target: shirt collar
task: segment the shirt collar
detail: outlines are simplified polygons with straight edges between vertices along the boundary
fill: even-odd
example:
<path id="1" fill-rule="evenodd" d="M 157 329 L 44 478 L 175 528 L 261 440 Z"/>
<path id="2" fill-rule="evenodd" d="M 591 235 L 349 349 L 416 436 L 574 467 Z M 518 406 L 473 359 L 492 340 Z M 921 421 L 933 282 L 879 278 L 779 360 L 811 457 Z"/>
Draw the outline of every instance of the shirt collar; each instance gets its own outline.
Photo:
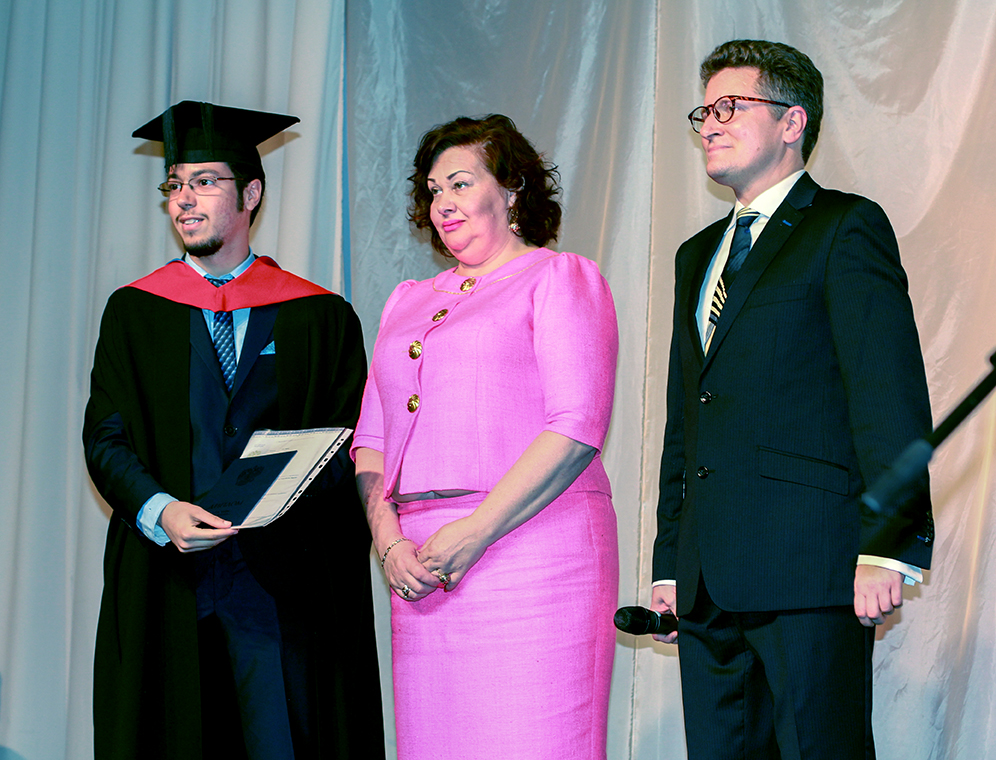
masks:
<path id="1" fill-rule="evenodd" d="M 229 274 L 233 279 L 245 272 L 257 257 L 250 249 L 249 254 L 246 259 L 233 270 Z M 197 264 L 195 258 L 185 253 L 182 260 L 203 277 L 215 277 L 209 273 Z"/>
<path id="2" fill-rule="evenodd" d="M 785 199 L 800 177 L 805 173 L 804 169 L 793 173 L 758 195 L 748 207 L 757 212 L 766 219 L 770 218 Z M 735 222 L 736 214 L 745 206 L 738 200 L 734 207 L 734 212 L 731 227 Z"/>

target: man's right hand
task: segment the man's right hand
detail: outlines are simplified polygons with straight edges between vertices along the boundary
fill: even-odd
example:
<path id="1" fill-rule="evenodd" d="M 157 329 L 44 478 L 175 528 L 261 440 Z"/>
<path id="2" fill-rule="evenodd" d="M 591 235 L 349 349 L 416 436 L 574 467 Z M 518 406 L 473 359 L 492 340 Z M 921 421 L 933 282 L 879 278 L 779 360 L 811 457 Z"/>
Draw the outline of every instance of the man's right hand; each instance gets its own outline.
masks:
<path id="1" fill-rule="evenodd" d="M 652 600 L 650 609 L 661 614 L 667 614 L 676 615 L 675 611 L 676 601 L 676 586 L 667 584 L 654 586 L 652 590 Z M 676 643 L 678 635 L 677 630 L 666 635 L 653 634 L 653 639 L 666 643 Z"/>
<path id="2" fill-rule="evenodd" d="M 238 530 L 231 527 L 231 522 L 220 518 L 194 504 L 180 501 L 172 501 L 164 508 L 159 519 L 159 524 L 179 551 L 185 553 L 205 550 L 214 547 L 233 535 L 237 534 Z M 199 527 L 203 524 L 210 528 Z"/>

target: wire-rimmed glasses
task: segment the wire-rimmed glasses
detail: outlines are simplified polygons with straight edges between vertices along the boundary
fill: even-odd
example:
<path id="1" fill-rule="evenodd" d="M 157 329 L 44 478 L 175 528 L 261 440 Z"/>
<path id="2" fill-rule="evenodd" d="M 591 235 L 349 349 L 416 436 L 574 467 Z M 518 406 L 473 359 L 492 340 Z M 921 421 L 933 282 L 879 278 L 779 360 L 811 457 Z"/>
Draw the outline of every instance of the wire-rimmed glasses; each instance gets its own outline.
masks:
<path id="1" fill-rule="evenodd" d="M 185 182 L 175 178 L 167 180 L 159 185 L 157 189 L 167 198 L 176 197 L 186 184 L 196 195 L 213 195 L 218 194 L 222 191 L 216 182 L 227 180 L 232 181 L 238 179 L 234 177 L 216 177 L 212 175 L 202 175 Z"/>

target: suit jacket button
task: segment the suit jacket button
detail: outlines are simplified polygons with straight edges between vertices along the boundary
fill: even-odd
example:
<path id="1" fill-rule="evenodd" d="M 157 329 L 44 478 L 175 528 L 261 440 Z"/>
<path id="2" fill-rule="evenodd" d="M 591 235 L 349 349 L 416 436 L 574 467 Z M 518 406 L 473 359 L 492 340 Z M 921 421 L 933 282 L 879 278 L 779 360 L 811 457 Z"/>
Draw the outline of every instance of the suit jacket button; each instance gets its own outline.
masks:
<path id="1" fill-rule="evenodd" d="M 706 391 L 700 394 L 700 402 L 703 404 L 708 404 L 713 400 L 714 396 L 710 392 Z"/>
<path id="2" fill-rule="evenodd" d="M 443 308 L 439 311 L 433 315 L 432 320 L 434 322 L 438 322 L 445 318 L 448 313 L 448 309 Z"/>
<path id="3" fill-rule="evenodd" d="M 410 413 L 414 413 L 419 407 L 420 403 L 420 397 L 416 394 L 412 394 L 408 400 L 407 404 L 407 408 Z"/>
<path id="4" fill-rule="evenodd" d="M 418 359 L 422 352 L 422 345 L 420 341 L 416 340 L 409 345 L 408 354 L 412 360 Z"/>
<path id="5" fill-rule="evenodd" d="M 229 437 L 234 437 L 238 432 L 238 428 L 234 426 L 230 425 L 226 425 L 223 430 L 224 434 Z"/>
<path id="6" fill-rule="evenodd" d="M 710 472 L 708 468 L 704 466 L 700 466 L 697 470 L 697 476 L 701 479 L 705 479 L 709 476 Z"/>

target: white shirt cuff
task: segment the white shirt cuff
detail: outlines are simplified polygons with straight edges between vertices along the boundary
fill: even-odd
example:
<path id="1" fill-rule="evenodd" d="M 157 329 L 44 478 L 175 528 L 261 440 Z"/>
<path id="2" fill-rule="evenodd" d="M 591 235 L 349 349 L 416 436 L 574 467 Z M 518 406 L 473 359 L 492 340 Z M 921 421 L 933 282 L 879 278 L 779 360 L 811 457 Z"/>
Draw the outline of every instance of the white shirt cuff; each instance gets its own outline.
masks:
<path id="1" fill-rule="evenodd" d="M 904 584 L 912 586 L 923 582 L 923 576 L 922 569 L 912 565 L 891 558 L 879 557 L 871 555 L 858 555 L 857 562 L 858 565 L 869 565 L 881 567 L 899 572 L 904 575 Z"/>

